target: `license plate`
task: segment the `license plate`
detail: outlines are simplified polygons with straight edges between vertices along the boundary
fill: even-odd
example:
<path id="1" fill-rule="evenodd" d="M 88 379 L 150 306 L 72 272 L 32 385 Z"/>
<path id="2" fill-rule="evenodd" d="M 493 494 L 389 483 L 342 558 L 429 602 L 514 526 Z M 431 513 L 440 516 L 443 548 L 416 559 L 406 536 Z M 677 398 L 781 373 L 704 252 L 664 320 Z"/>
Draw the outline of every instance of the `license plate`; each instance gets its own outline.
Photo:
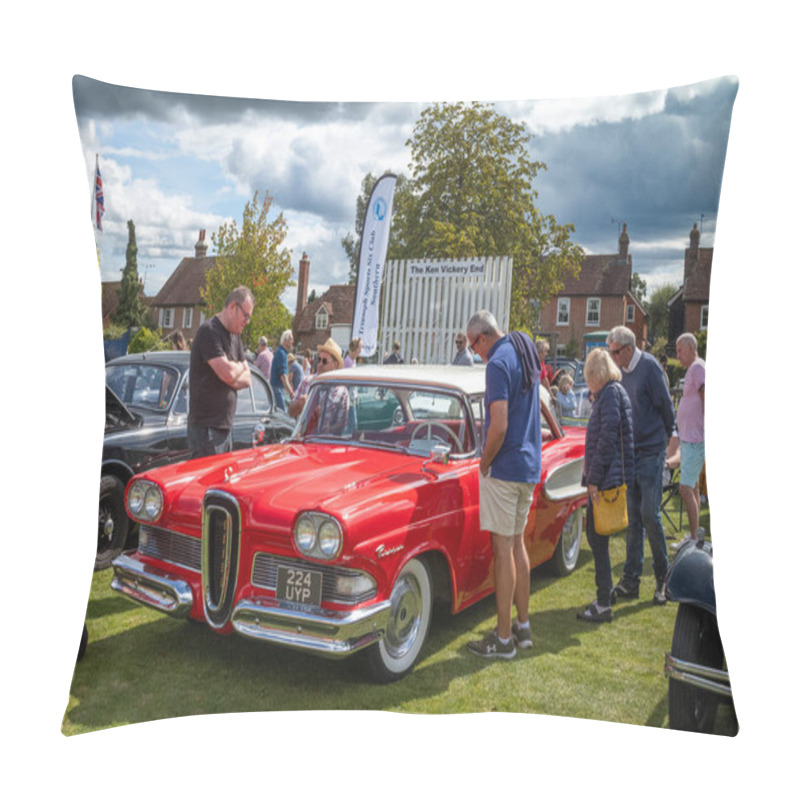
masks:
<path id="1" fill-rule="evenodd" d="M 315 606 L 321 605 L 322 591 L 322 573 L 309 570 L 283 566 L 279 566 L 277 572 L 277 584 L 276 595 L 277 599 Z"/>

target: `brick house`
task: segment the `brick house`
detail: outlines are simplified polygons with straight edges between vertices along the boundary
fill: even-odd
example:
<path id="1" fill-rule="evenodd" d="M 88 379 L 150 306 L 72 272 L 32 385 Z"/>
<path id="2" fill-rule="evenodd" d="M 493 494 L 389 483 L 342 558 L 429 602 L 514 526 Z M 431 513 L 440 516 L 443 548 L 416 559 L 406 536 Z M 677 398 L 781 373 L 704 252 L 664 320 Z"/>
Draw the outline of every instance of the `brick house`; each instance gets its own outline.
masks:
<path id="1" fill-rule="evenodd" d="M 201 230 L 196 244 L 194 257 L 184 257 L 175 270 L 155 297 L 151 300 L 153 324 L 160 329 L 165 337 L 179 329 L 187 341 L 193 338 L 205 318 L 206 305 L 199 292 L 205 283 L 206 273 L 216 264 L 216 256 L 207 256 L 207 245 L 205 241 L 205 230 Z"/>
<path id="2" fill-rule="evenodd" d="M 669 322 L 668 347 L 672 350 L 678 336 L 685 332 L 694 333 L 708 329 L 708 318 L 711 270 L 714 247 L 704 248 L 699 247 L 700 234 L 696 222 L 690 234 L 690 245 L 685 251 L 683 284 L 668 302 Z"/>
<path id="3" fill-rule="evenodd" d="M 311 302 L 307 302 L 310 265 L 310 261 L 305 251 L 299 263 L 297 290 L 297 306 L 292 329 L 294 337 L 296 351 L 303 351 L 308 348 L 313 351 L 331 337 L 339 344 L 346 354 L 351 334 L 355 299 L 355 285 L 350 284 L 330 286 L 324 293 Z"/>
<path id="4" fill-rule="evenodd" d="M 593 337 L 604 339 L 604 334 L 615 326 L 623 324 L 634 331 L 639 347 L 647 342 L 647 315 L 642 305 L 631 292 L 632 258 L 628 251 L 629 243 L 627 225 L 623 224 L 617 253 L 605 255 L 588 255 L 583 258 L 580 272 L 577 277 L 571 275 L 564 278 L 564 285 L 559 294 L 544 305 L 540 312 L 540 334 L 551 337 L 551 355 L 564 355 L 570 345 L 580 358 L 584 358 Z"/>

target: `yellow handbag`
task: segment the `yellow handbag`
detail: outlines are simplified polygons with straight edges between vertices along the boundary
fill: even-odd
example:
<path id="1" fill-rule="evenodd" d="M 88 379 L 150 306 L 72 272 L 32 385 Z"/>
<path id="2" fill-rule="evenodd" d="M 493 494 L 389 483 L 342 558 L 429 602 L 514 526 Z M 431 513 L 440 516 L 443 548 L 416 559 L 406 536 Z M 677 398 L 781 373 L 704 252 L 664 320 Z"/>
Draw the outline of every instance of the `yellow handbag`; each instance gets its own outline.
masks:
<path id="1" fill-rule="evenodd" d="M 628 528 L 627 491 L 626 485 L 622 484 L 621 486 L 611 489 L 598 492 L 598 500 L 593 503 L 593 511 L 596 534 L 606 536 Z"/>

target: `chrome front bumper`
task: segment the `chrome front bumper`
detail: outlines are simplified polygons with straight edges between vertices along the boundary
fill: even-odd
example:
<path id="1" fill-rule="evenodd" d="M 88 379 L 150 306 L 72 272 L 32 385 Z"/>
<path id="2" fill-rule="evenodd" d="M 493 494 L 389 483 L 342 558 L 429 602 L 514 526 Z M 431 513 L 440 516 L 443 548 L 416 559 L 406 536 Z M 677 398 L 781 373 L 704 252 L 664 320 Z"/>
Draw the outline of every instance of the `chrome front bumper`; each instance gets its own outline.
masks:
<path id="1" fill-rule="evenodd" d="M 269 598 L 240 601 L 232 611 L 231 623 L 235 631 L 244 636 L 332 658 L 343 658 L 374 643 L 384 635 L 390 616 L 390 601 L 385 601 L 351 611 L 327 611 L 323 609 L 306 609 L 298 605 L 286 603 Z M 187 618 L 193 606 L 193 592 L 189 583 L 166 572 L 123 554 L 113 561 L 114 575 L 110 587 L 137 602 L 177 618 Z"/>
<path id="2" fill-rule="evenodd" d="M 114 574 L 111 584 L 111 588 L 142 604 L 156 609 L 173 617 L 184 618 L 188 616 L 193 604 L 193 593 L 189 583 L 157 568 L 147 565 L 122 553 L 112 563 Z"/>
<path id="3" fill-rule="evenodd" d="M 309 651 L 331 658 L 342 658 L 366 647 L 379 640 L 385 633 L 390 614 L 390 604 L 388 600 L 365 608 L 342 612 L 318 609 L 308 610 L 267 598 L 260 598 L 252 601 L 245 600 L 238 603 L 233 612 L 231 621 L 235 630 L 243 636 L 271 642 L 294 649 Z"/>
<path id="4" fill-rule="evenodd" d="M 667 652 L 665 656 L 665 673 L 667 677 L 730 699 L 732 694 L 728 672 L 678 659 Z"/>

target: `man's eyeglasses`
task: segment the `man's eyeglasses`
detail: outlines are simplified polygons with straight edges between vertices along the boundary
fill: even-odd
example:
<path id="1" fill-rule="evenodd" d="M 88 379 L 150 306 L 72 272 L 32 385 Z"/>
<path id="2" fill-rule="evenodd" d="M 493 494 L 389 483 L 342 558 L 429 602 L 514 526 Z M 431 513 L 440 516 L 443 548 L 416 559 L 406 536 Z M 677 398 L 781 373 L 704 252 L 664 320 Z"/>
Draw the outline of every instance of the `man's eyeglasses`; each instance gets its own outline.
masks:
<path id="1" fill-rule="evenodd" d="M 471 350 L 475 350 L 475 346 L 479 339 L 483 337 L 485 335 L 481 333 L 472 340 L 469 344 Z"/>
<path id="2" fill-rule="evenodd" d="M 323 357 L 319 357 L 318 362 L 320 364 L 324 366 L 326 366 L 332 363 L 330 359 Z"/>
<path id="3" fill-rule="evenodd" d="M 617 356 L 620 352 L 628 347 L 628 345 L 624 345 L 615 349 L 612 348 L 611 347 L 609 351 L 611 356 Z"/>
<path id="4" fill-rule="evenodd" d="M 241 303 L 236 303 L 237 306 L 242 313 L 244 318 L 245 323 L 249 322 L 251 318 L 251 314 L 247 313 L 244 309 Z"/>

